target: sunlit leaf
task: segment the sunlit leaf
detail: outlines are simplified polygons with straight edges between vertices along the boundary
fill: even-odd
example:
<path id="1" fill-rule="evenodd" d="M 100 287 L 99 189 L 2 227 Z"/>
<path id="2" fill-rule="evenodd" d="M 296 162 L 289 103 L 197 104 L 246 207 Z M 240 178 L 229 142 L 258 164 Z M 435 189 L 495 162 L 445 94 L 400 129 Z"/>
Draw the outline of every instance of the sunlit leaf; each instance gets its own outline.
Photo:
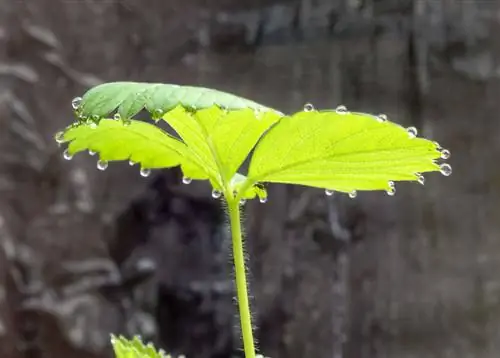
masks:
<path id="1" fill-rule="evenodd" d="M 67 152 L 70 156 L 86 150 L 97 153 L 101 161 L 116 161 L 127 160 L 139 164 L 143 168 L 153 169 L 158 168 L 168 168 L 181 165 L 186 174 L 195 179 L 206 179 L 217 174 L 212 172 L 195 158 L 191 156 L 185 144 L 154 125 L 149 123 L 133 120 L 126 124 L 121 121 L 106 119 L 102 119 L 98 124 L 91 122 L 78 124 L 68 127 L 62 136 L 61 141 L 69 142 Z"/>
<path id="2" fill-rule="evenodd" d="M 136 336 L 132 339 L 128 339 L 122 336 L 111 335 L 111 341 L 116 358 L 170 358 L 171 356 L 160 350 L 156 350 L 152 343 L 144 344 L 140 338 Z"/>
<path id="3" fill-rule="evenodd" d="M 434 162 L 442 155 L 438 147 L 434 142 L 412 136 L 405 128 L 389 121 L 382 121 L 373 116 L 359 113 L 338 113 L 334 111 L 310 111 L 299 112 L 292 116 L 281 119 L 259 142 L 252 157 L 248 177 L 253 182 L 270 182 L 296 184 L 345 192 L 352 192 L 358 190 L 392 190 L 392 181 L 417 181 L 420 173 L 440 170 L 440 166 Z"/>

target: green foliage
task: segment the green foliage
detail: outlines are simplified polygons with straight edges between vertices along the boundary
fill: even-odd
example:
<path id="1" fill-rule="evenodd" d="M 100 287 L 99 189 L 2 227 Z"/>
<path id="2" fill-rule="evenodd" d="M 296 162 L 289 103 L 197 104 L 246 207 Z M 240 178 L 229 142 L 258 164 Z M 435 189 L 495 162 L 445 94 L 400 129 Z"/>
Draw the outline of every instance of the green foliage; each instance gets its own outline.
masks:
<path id="1" fill-rule="evenodd" d="M 350 193 L 357 190 L 393 190 L 391 182 L 404 180 L 415 181 L 421 180 L 420 173 L 440 170 L 440 166 L 433 161 L 442 155 L 436 144 L 430 141 L 415 137 L 404 128 L 392 122 L 381 120 L 371 115 L 330 111 L 310 111 L 297 113 L 290 117 L 283 118 L 258 144 L 253 155 L 249 171 L 249 179 L 255 182 L 270 182 L 296 184 L 323 188 Z"/>
<path id="2" fill-rule="evenodd" d="M 393 181 L 417 181 L 423 184 L 423 172 L 441 171 L 445 175 L 451 175 L 451 167 L 447 164 L 438 164 L 436 160 L 449 158 L 449 151 L 441 149 L 437 143 L 417 137 L 414 127 L 406 129 L 380 116 L 348 112 L 342 105 L 335 110 L 316 111 L 311 105 L 305 105 L 304 110 L 289 116 L 244 98 L 211 89 L 163 84 L 123 82 L 115 82 L 98 86 L 90 90 L 81 98 L 75 98 L 72 104 L 78 118 L 76 122 L 55 135 L 58 143 L 69 143 L 63 157 L 70 160 L 74 154 L 87 150 L 91 155 L 99 153 L 98 169 L 104 170 L 110 161 L 128 160 L 141 165 L 141 174 L 147 176 L 151 169 L 180 166 L 184 176 L 183 182 L 208 179 L 213 187 L 213 197 L 225 196 L 232 235 L 234 264 L 245 357 L 256 358 L 247 289 L 239 207 L 243 200 L 258 197 L 262 203 L 268 199 L 264 183 L 282 183 L 324 188 L 329 195 L 335 190 L 355 196 L 357 190 L 385 190 L 392 196 L 395 191 Z M 159 358 L 165 356 L 151 345 L 144 345 L 137 337 L 132 340 L 113 336 L 112 343 L 117 358 Z M 145 108 L 157 124 L 165 122 L 177 133 L 177 137 L 151 123 L 131 119 Z M 242 165 L 253 150 L 247 177 L 240 173 Z"/>
<path id="3" fill-rule="evenodd" d="M 144 344 L 140 338 L 136 336 L 131 340 L 127 339 L 123 336 L 119 336 L 111 335 L 111 341 L 116 358 L 170 358 L 171 356 L 166 354 L 162 351 L 157 351 L 152 343 Z"/>
<path id="4" fill-rule="evenodd" d="M 378 117 L 367 114 L 347 112 L 345 108 L 318 111 L 311 107 L 289 116 L 249 100 L 231 94 L 204 88 L 151 83 L 113 82 L 90 89 L 83 97 L 74 100 L 74 107 L 79 120 L 58 135 L 58 142 L 70 142 L 66 154 L 68 158 L 76 153 L 86 150 L 99 153 L 101 165 L 109 161 L 128 160 L 141 165 L 142 170 L 180 166 L 187 181 L 209 179 L 214 190 L 243 199 L 259 198 L 265 202 L 267 195 L 263 182 L 296 184 L 355 194 L 359 190 L 383 190 L 394 194 L 394 181 L 424 181 L 421 173 L 440 170 L 447 174 L 452 171 L 450 166 L 441 167 L 435 162 L 444 154 L 435 142 L 419 138 L 399 125 Z M 144 108 L 149 111 L 155 122 L 164 121 L 178 134 L 177 138 L 151 123 L 130 119 Z M 238 173 L 242 164 L 254 148 L 248 176 Z"/>
<path id="5" fill-rule="evenodd" d="M 84 95 L 78 108 L 78 113 L 80 117 L 101 118 L 105 117 L 115 110 L 123 118 L 131 118 L 144 108 L 151 113 L 158 116 L 180 105 L 191 110 L 203 109 L 215 105 L 230 110 L 248 108 L 259 110 L 268 110 L 270 109 L 257 103 L 232 94 L 202 87 L 182 86 L 172 84 L 125 82 L 112 82 L 99 85 L 91 89 Z"/>

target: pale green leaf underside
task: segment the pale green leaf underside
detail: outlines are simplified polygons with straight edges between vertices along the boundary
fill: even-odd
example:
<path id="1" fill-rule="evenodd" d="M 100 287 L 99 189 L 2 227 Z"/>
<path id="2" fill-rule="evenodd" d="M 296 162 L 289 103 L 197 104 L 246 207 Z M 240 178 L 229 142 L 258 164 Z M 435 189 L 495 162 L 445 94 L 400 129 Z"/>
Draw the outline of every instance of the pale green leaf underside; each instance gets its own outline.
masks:
<path id="1" fill-rule="evenodd" d="M 161 351 L 157 351 L 152 343 L 144 344 L 138 336 L 136 336 L 132 339 L 127 339 L 123 336 L 119 336 L 111 335 L 111 341 L 116 358 L 163 358 L 172 357 L 168 355 Z"/>
<path id="2" fill-rule="evenodd" d="M 440 153 L 435 143 L 421 138 L 411 138 L 405 128 L 389 121 L 379 122 L 373 116 L 360 114 L 340 114 L 333 111 L 314 111 L 310 112 L 300 112 L 290 117 L 284 118 L 267 133 L 258 144 L 252 157 L 248 177 L 255 182 L 268 182 L 296 184 L 330 189 L 345 192 L 357 190 L 390 190 L 389 181 L 411 180 L 416 182 L 418 173 L 438 171 L 440 167 L 433 161 L 440 157 Z"/>
<path id="3" fill-rule="evenodd" d="M 96 116 L 100 118 L 105 117 L 115 110 L 125 119 L 131 118 L 144 108 L 151 113 L 158 111 L 165 113 L 179 105 L 194 110 L 207 108 L 216 105 L 230 110 L 248 108 L 258 110 L 267 111 L 271 109 L 255 102 L 232 94 L 208 88 L 188 86 L 181 86 L 172 84 L 125 82 L 112 82 L 96 86 L 85 93 L 79 109 L 79 115 L 86 117 Z"/>

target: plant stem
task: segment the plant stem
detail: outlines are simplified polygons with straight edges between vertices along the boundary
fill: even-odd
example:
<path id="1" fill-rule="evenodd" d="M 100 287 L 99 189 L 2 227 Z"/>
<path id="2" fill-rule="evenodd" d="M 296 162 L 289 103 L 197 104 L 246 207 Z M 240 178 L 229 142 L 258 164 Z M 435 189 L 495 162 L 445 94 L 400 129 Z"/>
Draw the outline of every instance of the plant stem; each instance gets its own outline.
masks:
<path id="1" fill-rule="evenodd" d="M 248 290 L 246 276 L 241 224 L 239 200 L 235 200 L 234 198 L 228 198 L 227 201 L 230 220 L 230 225 L 232 237 L 232 243 L 235 274 L 236 285 L 238 305 L 245 357 L 246 358 L 255 358 L 255 351 L 251 318 L 249 303 Z"/>

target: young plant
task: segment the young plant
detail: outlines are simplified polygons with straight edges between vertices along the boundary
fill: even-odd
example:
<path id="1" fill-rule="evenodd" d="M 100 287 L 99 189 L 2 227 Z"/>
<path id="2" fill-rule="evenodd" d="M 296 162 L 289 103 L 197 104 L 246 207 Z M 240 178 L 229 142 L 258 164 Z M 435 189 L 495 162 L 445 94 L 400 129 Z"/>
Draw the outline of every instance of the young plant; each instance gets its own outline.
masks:
<path id="1" fill-rule="evenodd" d="M 343 105 L 331 110 L 317 110 L 310 104 L 291 116 L 241 97 L 211 89 L 165 84 L 115 82 L 96 86 L 72 102 L 77 121 L 55 135 L 58 143 L 69 143 L 63 158 L 70 159 L 78 152 L 87 151 L 92 155 L 99 154 L 97 168 L 104 171 L 110 161 L 129 160 L 131 164 L 140 164 L 140 174 L 146 177 L 155 169 L 180 166 L 183 174 L 183 183 L 188 184 L 193 180 L 208 180 L 212 187 L 212 197 L 225 200 L 230 224 L 237 294 L 245 357 L 255 358 L 255 353 L 245 269 L 240 213 L 240 206 L 247 200 L 257 198 L 262 202 L 267 202 L 266 183 L 294 184 L 324 189 L 327 195 L 332 195 L 335 191 L 348 194 L 353 199 L 359 191 L 382 190 L 391 196 L 395 194 L 395 181 L 414 181 L 424 185 L 423 173 L 437 171 L 447 176 L 451 174 L 451 168 L 447 163 L 438 164 L 438 159 L 447 159 L 450 153 L 434 142 L 418 137 L 415 127 L 405 128 L 388 120 L 386 116 L 349 112 Z M 165 122 L 176 132 L 175 136 L 149 122 L 132 119 L 143 109 L 149 112 L 155 123 Z M 241 166 L 252 150 L 248 172 L 241 174 Z"/>

